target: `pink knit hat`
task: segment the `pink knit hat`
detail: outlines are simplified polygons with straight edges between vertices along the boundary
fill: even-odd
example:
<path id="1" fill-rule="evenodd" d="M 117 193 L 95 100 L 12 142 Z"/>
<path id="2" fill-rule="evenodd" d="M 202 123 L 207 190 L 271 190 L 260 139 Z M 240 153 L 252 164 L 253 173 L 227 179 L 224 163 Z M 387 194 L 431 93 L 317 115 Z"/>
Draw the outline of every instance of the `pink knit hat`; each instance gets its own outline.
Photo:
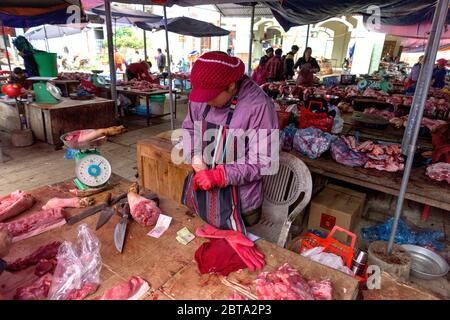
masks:
<path id="1" fill-rule="evenodd" d="M 447 60 L 443 58 L 437 60 L 438 65 L 447 65 Z"/>
<path id="2" fill-rule="evenodd" d="M 195 62 L 192 69 L 190 77 L 192 88 L 189 99 L 194 102 L 208 102 L 216 97 L 230 85 L 230 84 L 239 80 L 243 77 L 245 70 L 244 63 L 239 58 L 230 56 L 224 53 L 218 52 L 208 52 L 199 57 Z"/>

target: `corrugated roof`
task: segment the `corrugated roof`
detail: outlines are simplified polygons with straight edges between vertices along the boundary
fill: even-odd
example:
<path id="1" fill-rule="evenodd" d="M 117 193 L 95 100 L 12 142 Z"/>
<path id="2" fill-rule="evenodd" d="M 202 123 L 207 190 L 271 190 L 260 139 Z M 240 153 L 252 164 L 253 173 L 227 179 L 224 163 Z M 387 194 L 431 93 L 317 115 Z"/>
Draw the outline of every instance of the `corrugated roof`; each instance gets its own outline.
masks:
<path id="1" fill-rule="evenodd" d="M 252 7 L 247 5 L 247 6 L 230 3 L 226 4 L 220 4 L 214 5 L 223 17 L 251 17 Z M 255 7 L 255 17 L 273 17 L 271 10 L 266 6 L 262 4 L 257 4 Z"/>

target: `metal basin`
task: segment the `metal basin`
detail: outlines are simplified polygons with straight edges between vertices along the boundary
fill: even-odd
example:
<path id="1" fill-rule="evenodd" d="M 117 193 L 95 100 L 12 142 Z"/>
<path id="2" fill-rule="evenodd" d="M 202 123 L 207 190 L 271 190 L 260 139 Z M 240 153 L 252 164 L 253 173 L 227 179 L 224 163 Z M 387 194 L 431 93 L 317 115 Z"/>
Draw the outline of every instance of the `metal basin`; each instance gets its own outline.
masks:
<path id="1" fill-rule="evenodd" d="M 410 254 L 412 259 L 411 270 L 412 275 L 422 279 L 430 280 L 442 277 L 446 275 L 449 271 L 449 267 L 447 263 L 441 256 L 430 250 L 419 246 L 413 245 L 401 245 Z"/>

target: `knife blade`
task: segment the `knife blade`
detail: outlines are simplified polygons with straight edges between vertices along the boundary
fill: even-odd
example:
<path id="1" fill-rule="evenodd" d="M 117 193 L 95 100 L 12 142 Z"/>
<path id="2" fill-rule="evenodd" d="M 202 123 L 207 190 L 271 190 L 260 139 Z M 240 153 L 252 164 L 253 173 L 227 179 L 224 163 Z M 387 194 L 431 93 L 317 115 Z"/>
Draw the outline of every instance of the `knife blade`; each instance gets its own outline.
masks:
<path id="1" fill-rule="evenodd" d="M 130 208 L 128 203 L 126 203 L 124 208 L 122 217 L 119 223 L 115 225 L 114 236 L 114 241 L 116 249 L 121 253 L 122 253 L 125 239 L 126 231 L 128 223 L 128 219 L 130 211 Z"/>
<path id="2" fill-rule="evenodd" d="M 67 223 L 68 225 L 72 225 L 77 223 L 82 220 L 90 216 L 95 214 L 100 211 L 118 202 L 127 196 L 127 193 L 123 193 L 113 198 L 111 193 L 108 193 L 106 198 L 104 202 L 98 205 L 89 208 L 85 210 L 79 214 L 75 216 L 73 216 L 67 219 Z"/>
<path id="3" fill-rule="evenodd" d="M 107 207 L 100 212 L 100 215 L 98 221 L 97 220 L 96 230 L 100 229 L 100 228 L 108 222 L 115 213 L 116 211 L 115 209 L 111 207 Z"/>

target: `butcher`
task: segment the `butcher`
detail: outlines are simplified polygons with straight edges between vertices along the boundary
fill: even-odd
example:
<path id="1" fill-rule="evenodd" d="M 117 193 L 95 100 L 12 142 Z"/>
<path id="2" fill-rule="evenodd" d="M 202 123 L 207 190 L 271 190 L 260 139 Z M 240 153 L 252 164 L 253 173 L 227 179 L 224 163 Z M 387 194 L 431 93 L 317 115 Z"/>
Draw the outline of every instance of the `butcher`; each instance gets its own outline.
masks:
<path id="1" fill-rule="evenodd" d="M 316 59 L 312 57 L 312 49 L 309 47 L 307 47 L 304 52 L 302 57 L 298 59 L 294 66 L 294 70 L 300 67 L 299 75 L 297 79 L 297 84 L 305 86 L 313 86 L 314 82 L 314 73 L 320 72 L 320 67 Z"/>
<path id="2" fill-rule="evenodd" d="M 7 230 L 0 230 L 0 275 L 6 267 L 6 264 L 1 258 L 7 255 L 9 252 L 10 246 L 11 248 L 12 238 L 10 234 L 9 234 Z"/>
<path id="3" fill-rule="evenodd" d="M 128 82 L 129 81 L 133 79 L 141 80 L 145 80 L 151 82 L 155 81 L 151 75 L 150 76 L 149 70 L 151 66 L 152 65 L 147 62 L 143 61 L 142 62 L 134 63 L 129 64 L 126 69 L 126 74 Z"/>
<path id="4" fill-rule="evenodd" d="M 236 230 L 245 233 L 245 226 L 255 225 L 260 218 L 263 199 L 262 175 L 265 168 L 270 167 L 270 159 L 259 154 L 257 161 L 247 161 L 256 154 L 254 149 L 258 145 L 257 134 L 243 139 L 245 147 L 241 153 L 234 151 L 230 153 L 228 148 L 237 144 L 229 133 L 236 129 L 247 132 L 252 129 L 256 132 L 264 132 L 268 135 L 276 133 L 273 129 L 278 129 L 277 115 L 272 101 L 257 84 L 245 75 L 245 65 L 239 58 L 231 56 L 223 52 L 216 51 L 206 53 L 198 58 L 192 69 L 191 76 L 192 91 L 189 97 L 188 111 L 182 126 L 184 130 L 184 151 L 192 156 L 192 171 L 186 178 L 182 197 L 183 203 L 196 212 L 202 219 L 220 229 Z M 207 129 L 211 129 L 217 139 L 206 141 L 202 138 Z M 244 137 L 236 135 L 238 140 Z M 267 142 L 267 151 L 271 142 Z"/>
<path id="5" fill-rule="evenodd" d="M 432 76 L 433 82 L 432 87 L 442 89 L 445 85 L 445 80 L 447 72 L 446 67 L 447 63 L 446 59 L 440 58 L 442 59 L 437 60 L 437 65 L 433 71 L 433 75 Z"/>

